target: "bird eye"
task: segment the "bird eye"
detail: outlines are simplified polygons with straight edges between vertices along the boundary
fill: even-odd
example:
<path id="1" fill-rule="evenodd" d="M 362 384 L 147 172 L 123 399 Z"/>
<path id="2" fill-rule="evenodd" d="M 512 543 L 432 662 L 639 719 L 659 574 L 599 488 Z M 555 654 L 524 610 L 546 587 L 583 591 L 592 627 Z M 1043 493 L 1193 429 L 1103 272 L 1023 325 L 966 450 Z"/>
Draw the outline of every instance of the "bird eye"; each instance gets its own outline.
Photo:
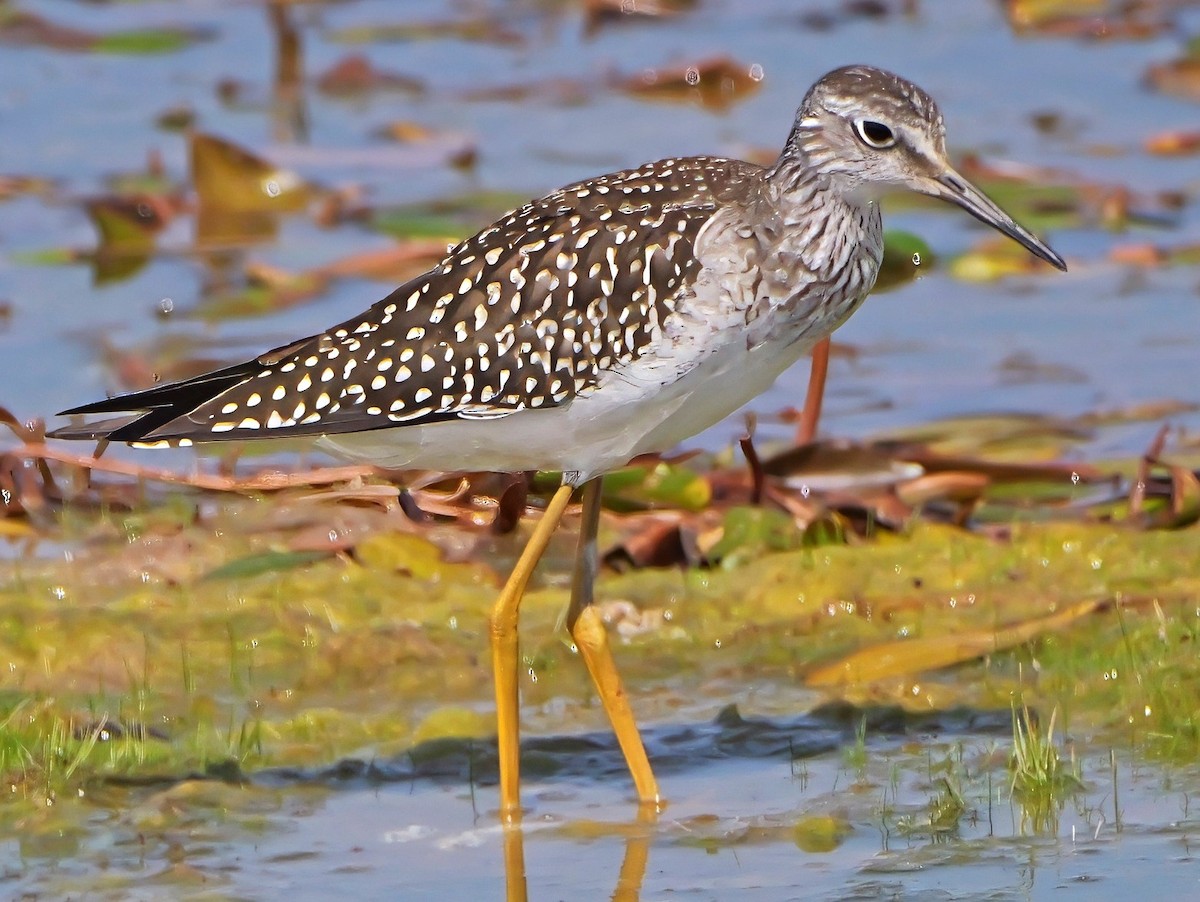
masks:
<path id="1" fill-rule="evenodd" d="M 870 147 L 878 149 L 885 149 L 894 146 L 896 142 L 895 136 L 890 128 L 881 122 L 870 120 L 859 120 L 854 123 L 855 130 L 859 138 Z"/>

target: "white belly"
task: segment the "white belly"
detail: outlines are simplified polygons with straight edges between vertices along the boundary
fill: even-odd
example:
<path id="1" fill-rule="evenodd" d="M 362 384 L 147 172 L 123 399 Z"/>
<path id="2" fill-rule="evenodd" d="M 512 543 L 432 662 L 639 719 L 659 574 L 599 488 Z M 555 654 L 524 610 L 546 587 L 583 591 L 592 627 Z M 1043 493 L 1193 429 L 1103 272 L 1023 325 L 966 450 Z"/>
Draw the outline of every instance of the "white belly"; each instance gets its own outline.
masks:
<path id="1" fill-rule="evenodd" d="M 499 419 L 461 420 L 324 436 L 317 444 L 340 456 L 392 468 L 435 469 L 445 471 L 492 471 L 559 470 L 576 474 L 575 483 L 620 467 L 640 453 L 668 450 L 715 423 L 767 389 L 812 343 L 797 342 L 789 347 L 762 346 L 750 353 L 737 332 L 734 336 L 693 363 L 687 356 L 640 361 L 626 371 L 611 373 L 595 391 L 558 408 L 518 411 Z"/>

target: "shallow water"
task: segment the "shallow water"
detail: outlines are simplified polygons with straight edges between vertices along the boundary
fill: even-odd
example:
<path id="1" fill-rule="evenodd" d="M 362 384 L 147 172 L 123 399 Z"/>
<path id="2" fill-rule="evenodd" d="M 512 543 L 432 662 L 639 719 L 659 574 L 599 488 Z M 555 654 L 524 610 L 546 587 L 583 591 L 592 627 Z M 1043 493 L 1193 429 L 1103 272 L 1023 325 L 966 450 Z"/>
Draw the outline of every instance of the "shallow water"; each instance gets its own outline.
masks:
<path id="1" fill-rule="evenodd" d="M 883 736 L 870 740 L 865 761 L 853 765 L 838 751 L 792 760 L 788 754 L 747 758 L 730 748 L 728 757 L 666 770 L 664 784 L 672 799 L 660 814 L 639 814 L 621 777 L 527 780 L 524 830 L 507 832 L 497 823 L 493 788 L 453 780 L 394 780 L 379 774 L 304 780 L 262 774 L 249 786 L 197 783 L 122 792 L 105 788 L 90 818 L 53 838 L 0 843 L 1 884 L 10 897 L 123 899 L 194 898 L 319 900 L 342 894 L 356 899 L 423 898 L 528 898 L 853 899 L 1051 899 L 1075 889 L 1097 899 L 1127 899 L 1151 885 L 1164 897 L 1189 898 L 1196 892 L 1200 821 L 1193 807 L 1200 770 L 1119 761 L 1115 774 L 1107 755 L 1084 755 L 1079 761 L 1085 787 L 1070 797 L 1054 826 L 1034 833 L 1009 795 L 1005 768 L 990 757 L 998 735 L 966 732 L 950 741 Z M 940 775 L 956 772 L 965 805 L 962 815 L 935 832 L 928 826 L 930 800 L 938 795 Z"/>

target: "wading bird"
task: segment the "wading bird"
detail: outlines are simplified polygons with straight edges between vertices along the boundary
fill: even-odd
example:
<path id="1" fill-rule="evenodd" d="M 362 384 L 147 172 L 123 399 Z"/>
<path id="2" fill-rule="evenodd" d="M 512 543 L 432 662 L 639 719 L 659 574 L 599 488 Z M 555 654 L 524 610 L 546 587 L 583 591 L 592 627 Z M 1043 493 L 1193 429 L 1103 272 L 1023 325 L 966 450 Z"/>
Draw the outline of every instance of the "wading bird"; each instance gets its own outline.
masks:
<path id="1" fill-rule="evenodd" d="M 657 802 L 660 793 L 613 660 L 603 624 L 592 605 L 601 478 L 640 453 L 666 451 L 747 403 L 850 315 L 872 289 L 884 251 L 879 196 L 898 187 L 950 201 L 1061 270 L 1063 259 L 953 170 L 946 156 L 943 117 L 931 97 L 916 85 L 878 68 L 853 66 L 827 73 L 807 92 L 779 158 L 768 167 L 713 156 L 667 159 L 572 184 L 519 208 L 451 249 L 439 264 L 348 321 L 207 375 L 78 407 L 65 414 L 134 413 L 124 419 L 59 429 L 55 437 L 149 444 L 310 436 L 338 455 L 387 467 L 471 471 L 561 470 L 563 478 L 502 590 L 490 618 L 498 724 L 501 814 L 506 821 L 519 817 L 518 736 L 518 609 L 528 580 L 577 487 L 583 490 L 582 524 L 567 623 L 608 714 L 642 801 Z"/>

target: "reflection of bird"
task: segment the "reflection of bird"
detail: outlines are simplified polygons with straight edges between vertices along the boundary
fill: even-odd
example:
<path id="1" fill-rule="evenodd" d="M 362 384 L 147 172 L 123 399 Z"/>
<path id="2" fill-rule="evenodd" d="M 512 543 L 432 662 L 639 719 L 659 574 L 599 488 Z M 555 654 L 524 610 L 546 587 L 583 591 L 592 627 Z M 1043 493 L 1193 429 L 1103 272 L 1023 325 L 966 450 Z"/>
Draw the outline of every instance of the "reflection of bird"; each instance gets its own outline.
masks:
<path id="1" fill-rule="evenodd" d="M 506 818 L 518 816 L 518 608 L 528 580 L 576 487 L 584 486 L 582 529 L 567 623 L 606 707 L 642 801 L 657 800 L 659 791 L 613 662 L 602 621 L 591 605 L 601 476 L 641 453 L 668 449 L 749 401 L 858 307 L 874 283 L 883 251 L 878 196 L 898 186 L 951 201 L 1062 270 L 1064 261 L 957 174 L 947 163 L 942 115 L 924 90 L 890 73 L 858 65 L 828 73 L 808 91 L 780 157 L 770 168 L 714 157 L 668 159 L 573 184 L 525 205 L 449 251 L 442 263 L 343 324 L 207 375 L 75 408 L 66 414 L 138 412 L 133 418 L 61 429 L 55 436 L 153 444 L 308 435 L 341 455 L 394 468 L 509 471 L 561 470 L 564 477 L 494 607 L 491 628 L 498 714 L 502 810 Z"/>

